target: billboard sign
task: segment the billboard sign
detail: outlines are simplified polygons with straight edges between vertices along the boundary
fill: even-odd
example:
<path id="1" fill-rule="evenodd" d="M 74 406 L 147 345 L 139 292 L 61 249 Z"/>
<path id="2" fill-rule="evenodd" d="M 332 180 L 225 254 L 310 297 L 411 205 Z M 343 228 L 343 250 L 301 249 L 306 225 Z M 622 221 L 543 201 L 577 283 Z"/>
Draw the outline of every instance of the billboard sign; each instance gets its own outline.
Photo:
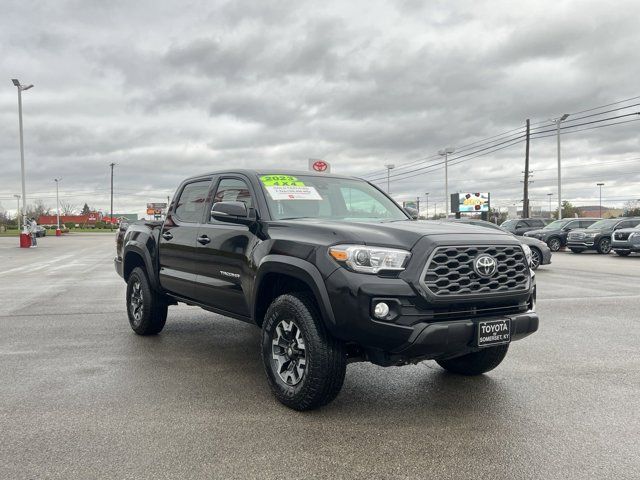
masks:
<path id="1" fill-rule="evenodd" d="M 331 169 L 329 162 L 319 159 L 308 159 L 308 167 L 310 171 L 322 173 L 330 173 Z"/>
<path id="2" fill-rule="evenodd" d="M 453 196 L 451 205 L 453 213 L 477 213 L 488 212 L 490 208 L 490 194 L 487 192 L 464 192 L 451 195 Z"/>
<path id="3" fill-rule="evenodd" d="M 163 215 L 167 208 L 167 203 L 147 203 L 147 212 L 146 210 L 147 215 L 158 216 L 159 216 Z"/>

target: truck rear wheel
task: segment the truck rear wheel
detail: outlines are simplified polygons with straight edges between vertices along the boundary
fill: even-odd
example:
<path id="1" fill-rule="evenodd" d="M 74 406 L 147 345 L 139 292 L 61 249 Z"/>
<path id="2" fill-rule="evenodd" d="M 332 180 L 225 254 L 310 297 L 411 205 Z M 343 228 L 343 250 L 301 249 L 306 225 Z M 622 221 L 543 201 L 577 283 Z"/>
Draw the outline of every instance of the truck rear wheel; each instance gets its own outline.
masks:
<path id="1" fill-rule="evenodd" d="M 342 387 L 346 370 L 346 356 L 342 342 L 332 337 L 323 324 L 313 299 L 305 293 L 294 293 L 279 296 L 271 304 L 266 313 L 262 331 L 262 356 L 264 366 L 271 389 L 278 400 L 290 408 L 301 411 L 314 409 L 330 403 L 338 394 Z"/>
<path id="2" fill-rule="evenodd" d="M 166 322 L 168 306 L 166 302 L 162 296 L 151 289 L 146 273 L 142 268 L 137 267 L 132 271 L 127 282 L 127 289 L 126 293 L 128 317 L 130 325 L 134 332 L 139 335 L 153 335 L 159 333 L 163 328 Z"/>
<path id="3" fill-rule="evenodd" d="M 497 346 L 486 348 L 479 351 L 467 354 L 462 356 L 444 360 L 436 360 L 437 363 L 444 369 L 450 372 L 470 376 L 479 375 L 494 369 L 502 362 L 506 355 L 510 344 L 505 344 Z"/>

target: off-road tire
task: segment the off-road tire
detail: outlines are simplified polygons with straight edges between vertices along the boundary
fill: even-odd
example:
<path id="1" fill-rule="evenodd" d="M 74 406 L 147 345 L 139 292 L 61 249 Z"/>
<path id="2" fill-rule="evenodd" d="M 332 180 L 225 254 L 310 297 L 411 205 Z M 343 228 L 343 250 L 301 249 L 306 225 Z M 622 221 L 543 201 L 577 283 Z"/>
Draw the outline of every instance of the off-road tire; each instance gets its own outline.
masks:
<path id="1" fill-rule="evenodd" d="M 473 376 L 482 374 L 494 369 L 502 362 L 506 355 L 510 344 L 505 344 L 497 346 L 485 348 L 477 352 L 470 353 L 462 356 L 444 360 L 436 360 L 437 363 L 444 369 L 452 373 L 469 376 Z"/>
<path id="2" fill-rule="evenodd" d="M 597 248 L 597 252 L 601 254 L 609 254 L 611 251 L 611 240 L 608 238 L 602 238 L 598 243 Z"/>
<path id="3" fill-rule="evenodd" d="M 332 337 L 324 325 L 313 298 L 305 293 L 292 293 L 279 296 L 271 304 L 266 312 L 262 328 L 262 339 L 261 346 L 263 363 L 270 387 L 277 399 L 285 405 L 295 410 L 302 411 L 316 409 L 329 403 L 339 394 L 344 381 L 346 369 L 346 354 L 342 342 Z M 305 369 L 301 379 L 294 385 L 287 384 L 277 372 L 277 364 L 273 357 L 273 341 L 277 334 L 276 329 L 282 320 L 288 321 L 293 320 L 303 337 L 305 346 Z"/>
<path id="4" fill-rule="evenodd" d="M 551 237 L 547 242 L 548 247 L 549 247 L 552 252 L 556 252 L 559 251 L 562 246 L 562 243 L 559 237 Z"/>
<path id="5" fill-rule="evenodd" d="M 131 273 L 128 279 L 126 296 L 128 317 L 131 328 L 137 335 L 154 335 L 159 333 L 163 329 L 167 317 L 168 305 L 164 297 L 160 294 L 151 289 L 148 278 L 144 269 L 137 267 Z M 135 309 L 135 302 L 132 302 L 132 297 L 137 297 L 138 285 L 141 298 L 141 312 Z"/>

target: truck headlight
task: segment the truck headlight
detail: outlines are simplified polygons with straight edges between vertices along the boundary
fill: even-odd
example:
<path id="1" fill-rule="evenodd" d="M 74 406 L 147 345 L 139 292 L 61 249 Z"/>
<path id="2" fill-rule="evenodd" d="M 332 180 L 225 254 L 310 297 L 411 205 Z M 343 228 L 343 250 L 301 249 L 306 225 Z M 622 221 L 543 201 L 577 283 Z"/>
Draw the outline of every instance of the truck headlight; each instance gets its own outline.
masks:
<path id="1" fill-rule="evenodd" d="M 356 245 L 338 245 L 329 248 L 329 255 L 341 264 L 354 271 L 364 273 L 376 274 L 382 271 L 401 271 L 405 269 L 406 262 L 411 255 L 409 251 L 404 250 L 370 246 Z"/>
<path id="2" fill-rule="evenodd" d="M 628 239 L 630 240 L 632 238 L 636 237 L 640 237 L 640 232 L 633 232 L 629 234 Z"/>
<path id="3" fill-rule="evenodd" d="M 530 248 L 528 245 L 522 244 L 522 248 L 523 248 L 528 265 L 531 266 L 532 258 L 532 253 Z"/>

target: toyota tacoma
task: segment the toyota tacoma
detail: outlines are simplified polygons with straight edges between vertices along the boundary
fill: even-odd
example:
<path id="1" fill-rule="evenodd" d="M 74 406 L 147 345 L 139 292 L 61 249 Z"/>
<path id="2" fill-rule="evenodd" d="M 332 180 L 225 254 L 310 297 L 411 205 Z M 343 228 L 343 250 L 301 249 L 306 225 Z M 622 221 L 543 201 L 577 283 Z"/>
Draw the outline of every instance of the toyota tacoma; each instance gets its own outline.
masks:
<path id="1" fill-rule="evenodd" d="M 138 335 L 154 335 L 164 328 L 169 304 L 186 303 L 261 327 L 261 356 L 269 384 L 276 398 L 293 409 L 307 410 L 326 405 L 339 394 L 349 362 L 369 361 L 382 366 L 399 366 L 434 359 L 443 369 L 462 375 L 480 375 L 500 365 L 512 343 L 538 330 L 535 279 L 522 246 L 512 235 L 471 225 L 415 221 L 384 192 L 364 180 L 338 175 L 246 170 L 236 170 L 191 177 L 179 186 L 164 221 L 140 221 L 118 231 L 115 267 L 126 283 L 126 304 L 130 326 Z"/>

